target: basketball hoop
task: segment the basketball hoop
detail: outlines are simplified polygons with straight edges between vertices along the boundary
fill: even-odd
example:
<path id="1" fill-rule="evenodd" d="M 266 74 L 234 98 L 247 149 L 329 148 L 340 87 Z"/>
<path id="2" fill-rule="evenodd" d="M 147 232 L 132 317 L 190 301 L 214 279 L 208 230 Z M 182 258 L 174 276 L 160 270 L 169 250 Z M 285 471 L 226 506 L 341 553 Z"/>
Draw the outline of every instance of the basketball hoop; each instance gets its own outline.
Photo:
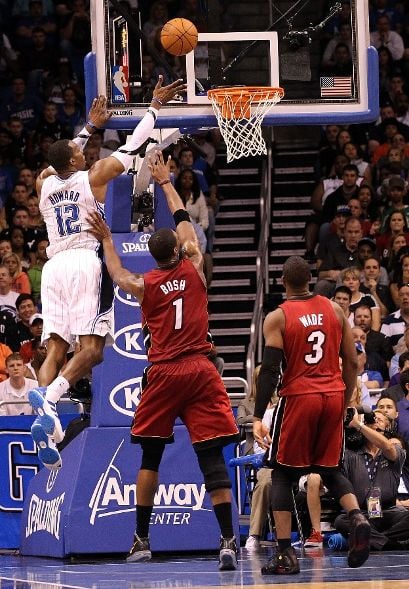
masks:
<path id="1" fill-rule="evenodd" d="M 220 88 L 211 89 L 206 93 L 211 102 L 222 135 L 225 141 L 227 150 L 227 163 L 242 157 L 259 155 L 267 153 L 266 145 L 262 136 L 261 125 L 265 115 L 270 108 L 279 102 L 284 95 L 284 90 L 280 88 L 268 87 L 242 87 Z"/>

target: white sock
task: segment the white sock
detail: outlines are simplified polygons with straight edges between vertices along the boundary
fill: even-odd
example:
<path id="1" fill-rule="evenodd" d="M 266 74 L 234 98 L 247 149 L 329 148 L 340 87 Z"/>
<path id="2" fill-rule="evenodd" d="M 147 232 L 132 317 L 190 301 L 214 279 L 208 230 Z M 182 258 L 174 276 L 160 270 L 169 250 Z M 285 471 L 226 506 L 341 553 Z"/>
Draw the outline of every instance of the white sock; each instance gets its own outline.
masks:
<path id="1" fill-rule="evenodd" d="M 47 401 L 51 401 L 57 403 L 62 396 L 67 392 L 70 386 L 69 382 L 62 376 L 58 376 L 47 388 L 46 395 L 45 397 Z"/>

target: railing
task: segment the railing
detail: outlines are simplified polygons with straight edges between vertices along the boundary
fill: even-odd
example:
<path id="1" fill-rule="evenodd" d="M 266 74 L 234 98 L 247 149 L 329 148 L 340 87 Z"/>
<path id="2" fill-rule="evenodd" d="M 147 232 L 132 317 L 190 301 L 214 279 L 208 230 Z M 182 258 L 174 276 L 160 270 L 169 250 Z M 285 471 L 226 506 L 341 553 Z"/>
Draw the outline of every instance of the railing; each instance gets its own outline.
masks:
<path id="1" fill-rule="evenodd" d="M 263 162 L 262 177 L 262 183 L 260 199 L 260 212 L 261 228 L 258 246 L 256 265 L 257 275 L 257 281 L 256 296 L 250 330 L 250 340 L 247 353 L 246 362 L 246 374 L 248 383 L 252 382 L 252 377 L 257 355 L 257 363 L 261 362 L 263 338 L 262 328 L 264 295 L 269 292 L 269 250 L 268 243 L 270 231 L 271 215 L 271 181 L 272 159 L 272 149 L 268 146 L 267 159 Z"/>
<path id="2" fill-rule="evenodd" d="M 84 412 L 84 408 L 82 403 L 78 402 L 74 402 L 71 398 L 67 397 L 62 397 L 59 401 L 59 402 L 64 403 L 70 403 L 75 404 L 76 407 L 78 407 L 78 413 L 82 413 Z M 0 409 L 5 405 L 25 405 L 29 404 L 28 400 L 27 399 L 25 400 L 16 400 L 4 401 L 0 401 Z"/>
<path id="3" fill-rule="evenodd" d="M 233 407 L 238 405 L 242 399 L 246 397 L 249 388 L 248 381 L 241 377 L 223 377 L 222 379 L 228 393 L 231 403 Z M 230 392 L 229 389 L 236 389 L 238 388 L 242 389 L 240 391 L 234 390 Z"/>

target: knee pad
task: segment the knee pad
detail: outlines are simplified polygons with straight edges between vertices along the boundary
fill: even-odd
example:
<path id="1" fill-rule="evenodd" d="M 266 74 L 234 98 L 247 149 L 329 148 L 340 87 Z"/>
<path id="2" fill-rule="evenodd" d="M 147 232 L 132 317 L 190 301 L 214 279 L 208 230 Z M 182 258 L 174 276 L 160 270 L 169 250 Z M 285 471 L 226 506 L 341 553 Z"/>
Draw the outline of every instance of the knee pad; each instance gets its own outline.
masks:
<path id="1" fill-rule="evenodd" d="M 325 486 L 327 487 L 332 497 L 338 501 L 340 500 L 340 498 L 347 494 L 355 494 L 354 488 L 349 480 L 338 470 L 333 469 L 328 472 L 323 471 L 320 473 Z"/>
<path id="2" fill-rule="evenodd" d="M 160 444 L 151 444 L 151 440 L 141 443 L 142 448 L 143 452 L 142 454 L 141 469 L 153 471 L 158 472 L 160 464 L 165 446 L 165 444 L 161 442 Z"/>
<path id="3" fill-rule="evenodd" d="M 275 468 L 272 472 L 272 486 L 271 503 L 273 511 L 281 511 L 292 512 L 293 510 L 292 487 L 292 479 L 282 468 Z"/>
<path id="4" fill-rule="evenodd" d="M 198 451 L 197 456 L 200 468 L 204 478 L 205 486 L 207 492 L 210 492 L 220 488 L 231 488 L 231 482 L 228 475 L 221 447 L 211 448 Z"/>

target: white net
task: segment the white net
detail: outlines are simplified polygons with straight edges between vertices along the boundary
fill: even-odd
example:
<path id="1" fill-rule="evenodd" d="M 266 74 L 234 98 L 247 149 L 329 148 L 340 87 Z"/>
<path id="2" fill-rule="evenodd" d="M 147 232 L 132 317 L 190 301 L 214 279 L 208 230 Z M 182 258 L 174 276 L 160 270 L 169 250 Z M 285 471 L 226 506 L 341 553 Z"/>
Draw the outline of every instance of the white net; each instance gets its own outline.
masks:
<path id="1" fill-rule="evenodd" d="M 256 89 L 243 87 L 244 88 L 209 90 L 208 95 L 217 119 L 220 130 L 226 145 L 227 155 L 227 163 L 242 157 L 259 155 L 268 153 L 262 134 L 261 125 L 265 115 L 270 108 L 280 101 L 284 91 L 280 88 L 260 88 Z"/>

